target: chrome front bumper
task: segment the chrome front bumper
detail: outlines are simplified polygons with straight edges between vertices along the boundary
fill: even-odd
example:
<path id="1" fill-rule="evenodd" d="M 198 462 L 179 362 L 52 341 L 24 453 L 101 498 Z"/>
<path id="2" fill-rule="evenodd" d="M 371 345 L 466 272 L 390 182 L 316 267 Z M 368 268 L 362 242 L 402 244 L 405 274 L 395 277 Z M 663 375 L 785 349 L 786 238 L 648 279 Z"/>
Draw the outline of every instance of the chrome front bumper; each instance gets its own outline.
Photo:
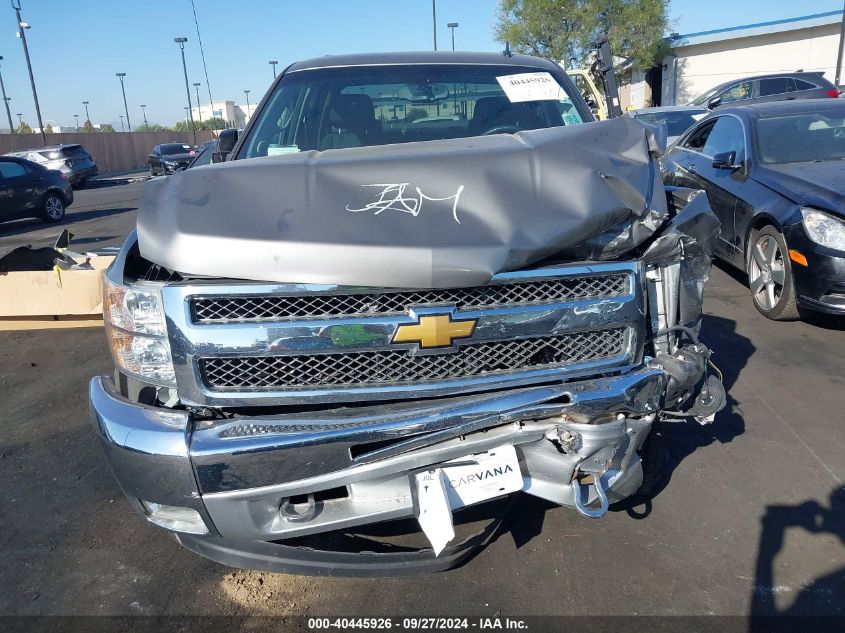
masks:
<path id="1" fill-rule="evenodd" d="M 333 410 L 328 412 L 242 418 L 204 428 L 184 412 L 141 405 L 121 398 L 109 377 L 97 377 L 89 383 L 92 418 L 115 476 L 135 508 L 146 515 L 141 501 L 192 508 L 201 514 L 210 534 L 204 537 L 179 535 L 180 541 L 195 551 L 229 564 L 269 569 L 250 558 L 233 558 L 232 553 L 282 546 L 268 542 L 415 515 L 410 474 L 436 464 L 511 444 L 516 447 L 524 482 L 522 491 L 562 505 L 580 505 L 583 515 L 603 491 L 611 502 L 632 495 L 642 483 L 642 469 L 637 452 L 647 436 L 666 387 L 666 375 L 660 367 L 645 367 L 619 376 L 432 401 Z M 345 494 L 322 500 L 320 492 L 339 489 Z M 299 573 L 317 572 L 296 568 Z"/>

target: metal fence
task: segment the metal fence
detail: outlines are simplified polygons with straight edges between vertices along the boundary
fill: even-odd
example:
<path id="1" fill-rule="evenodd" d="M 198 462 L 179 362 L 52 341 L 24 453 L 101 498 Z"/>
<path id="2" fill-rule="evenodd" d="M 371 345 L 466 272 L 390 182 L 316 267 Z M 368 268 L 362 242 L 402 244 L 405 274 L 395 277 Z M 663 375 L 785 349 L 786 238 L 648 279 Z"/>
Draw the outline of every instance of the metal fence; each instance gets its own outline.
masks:
<path id="1" fill-rule="evenodd" d="M 125 133 L 119 132 L 109 133 L 103 132 L 81 133 L 55 133 L 46 135 L 48 145 L 75 143 L 82 145 L 93 157 L 101 173 L 130 171 L 147 167 L 148 157 L 154 145 L 169 142 L 193 144 L 193 137 L 191 132 L 137 132 Z M 0 134 L 0 154 L 43 146 L 40 134 Z M 212 140 L 213 136 L 211 131 L 197 131 L 197 143 Z"/>

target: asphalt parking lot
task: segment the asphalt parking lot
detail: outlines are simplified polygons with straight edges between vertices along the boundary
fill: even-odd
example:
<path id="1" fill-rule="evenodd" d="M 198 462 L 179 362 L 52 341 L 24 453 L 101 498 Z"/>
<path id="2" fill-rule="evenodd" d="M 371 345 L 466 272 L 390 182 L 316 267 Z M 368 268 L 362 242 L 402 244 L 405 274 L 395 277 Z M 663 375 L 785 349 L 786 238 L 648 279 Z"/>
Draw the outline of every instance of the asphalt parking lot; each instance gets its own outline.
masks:
<path id="1" fill-rule="evenodd" d="M 526 497 L 519 501 L 498 537 L 488 548 L 458 570 L 428 576 L 382 579 L 320 579 L 232 570 L 193 555 L 134 514 L 110 474 L 88 421 L 87 382 L 92 375 L 109 372 L 111 364 L 101 329 L 0 332 L 0 569 L 0 615 L 24 614 L 321 615 L 639 615 L 845 614 L 845 430 L 842 411 L 845 404 L 845 322 L 815 317 L 808 322 L 774 323 L 755 312 L 741 277 L 716 267 L 708 286 L 703 338 L 715 351 L 730 397 L 730 406 L 708 427 L 693 422 L 661 425 L 663 478 L 654 498 L 618 507 L 597 522 Z M 140 183 L 132 182 L 81 190 L 64 223 L 85 247 L 118 244 L 133 224 Z M 50 244 L 58 231 L 35 220 L 0 225 L 0 244 Z"/>

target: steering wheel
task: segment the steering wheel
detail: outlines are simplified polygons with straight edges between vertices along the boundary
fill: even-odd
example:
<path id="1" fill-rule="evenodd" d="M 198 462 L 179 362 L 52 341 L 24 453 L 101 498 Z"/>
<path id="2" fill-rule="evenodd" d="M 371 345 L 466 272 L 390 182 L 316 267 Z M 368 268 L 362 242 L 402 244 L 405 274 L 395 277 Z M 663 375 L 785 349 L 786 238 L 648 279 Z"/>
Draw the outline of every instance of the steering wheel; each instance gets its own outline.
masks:
<path id="1" fill-rule="evenodd" d="M 495 126 L 483 132 L 482 135 L 489 135 L 503 133 L 510 133 L 512 134 L 520 131 L 518 126 L 511 124 L 501 125 Z"/>

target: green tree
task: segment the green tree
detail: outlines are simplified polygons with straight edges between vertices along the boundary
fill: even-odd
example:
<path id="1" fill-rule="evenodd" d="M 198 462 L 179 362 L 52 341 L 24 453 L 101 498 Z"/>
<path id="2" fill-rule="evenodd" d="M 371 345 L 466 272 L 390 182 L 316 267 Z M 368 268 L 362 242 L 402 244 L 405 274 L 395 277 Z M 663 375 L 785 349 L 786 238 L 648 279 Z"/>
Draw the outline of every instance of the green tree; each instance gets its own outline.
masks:
<path id="1" fill-rule="evenodd" d="M 112 133 L 116 132 L 115 131 L 114 127 L 110 124 L 102 124 L 100 128 L 100 132 Z"/>
<path id="2" fill-rule="evenodd" d="M 146 123 L 139 126 L 135 128 L 135 131 L 140 132 L 153 132 L 166 130 L 165 126 L 155 123 Z"/>
<path id="3" fill-rule="evenodd" d="M 215 117 L 203 122 L 203 124 L 208 126 L 201 129 L 215 130 L 219 130 L 226 129 L 228 126 L 227 122 L 221 117 Z"/>
<path id="4" fill-rule="evenodd" d="M 650 68 L 659 61 L 664 51 L 663 35 L 667 25 L 668 0 L 500 0 L 496 37 L 500 42 L 508 42 L 515 52 L 526 53 L 564 63 L 567 67 L 585 65 L 594 43 L 604 35 L 608 35 L 613 55 L 631 60 L 634 68 L 642 70 Z"/>
<path id="5" fill-rule="evenodd" d="M 21 134 L 29 134 L 33 133 L 33 131 L 29 124 L 28 125 L 25 121 L 21 121 L 18 128 L 16 129 L 16 133 Z"/>
<path id="6" fill-rule="evenodd" d="M 50 134 L 54 133 L 54 131 L 52 125 L 48 123 L 45 128 L 45 133 Z"/>
<path id="7" fill-rule="evenodd" d="M 87 133 L 91 133 L 96 131 L 96 130 L 90 120 L 86 120 L 82 128 L 82 131 Z"/>

